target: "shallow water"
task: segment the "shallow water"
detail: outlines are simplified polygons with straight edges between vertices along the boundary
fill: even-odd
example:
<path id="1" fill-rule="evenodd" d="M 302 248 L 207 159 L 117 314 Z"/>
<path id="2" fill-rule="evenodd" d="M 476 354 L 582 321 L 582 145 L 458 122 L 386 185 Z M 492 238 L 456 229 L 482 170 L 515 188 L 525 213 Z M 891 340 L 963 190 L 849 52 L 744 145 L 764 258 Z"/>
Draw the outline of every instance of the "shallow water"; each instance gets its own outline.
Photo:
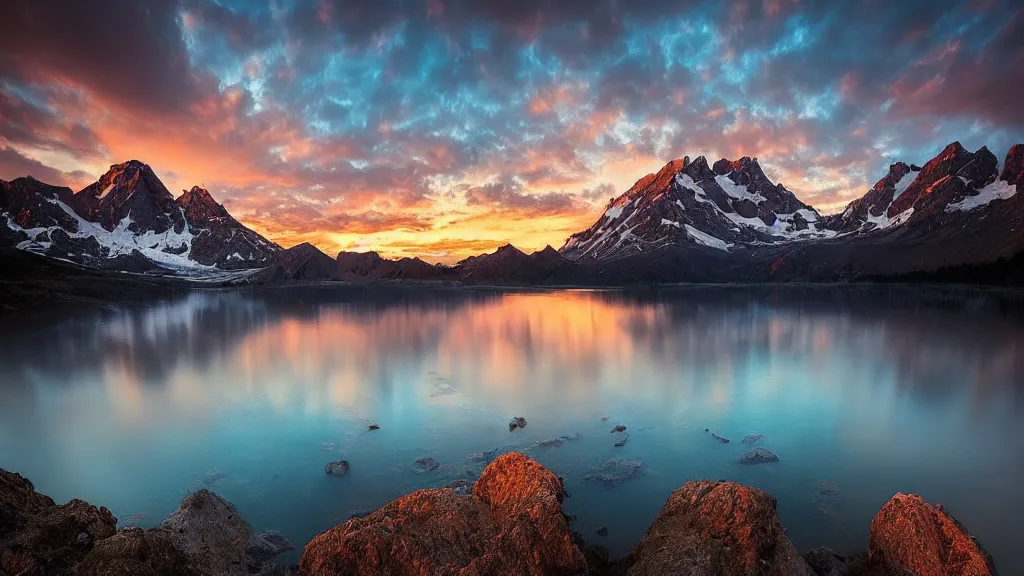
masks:
<path id="1" fill-rule="evenodd" d="M 827 545 L 844 552 L 866 549 L 870 519 L 894 492 L 913 492 L 945 506 L 989 549 L 1003 573 L 1022 573 L 1024 486 L 1024 326 L 1017 304 L 984 293 L 894 288 L 735 288 L 711 287 L 632 292 L 568 291 L 509 293 L 470 290 L 394 288 L 191 294 L 186 298 L 129 309 L 86 310 L 57 319 L 9 318 L 0 325 L 0 466 L 20 472 L 59 502 L 75 497 L 108 507 L 124 522 L 152 527 L 173 511 L 186 492 L 209 485 L 234 503 L 257 530 L 280 529 L 299 547 L 320 531 L 417 488 L 434 487 L 479 473 L 483 465 L 467 461 L 467 454 L 495 449 L 524 451 L 565 478 L 574 528 L 619 556 L 637 542 L 672 490 L 691 479 L 728 479 L 765 489 L 777 497 L 780 517 L 798 549 Z M 614 458 L 643 460 L 643 475 L 612 488 L 583 481 L 600 463 Z M 760 433 L 781 462 L 747 467 L 737 463 L 746 433 Z M 324 474 L 325 462 L 349 459 L 352 471 L 341 479 Z M 435 472 L 415 473 L 414 461 L 428 455 L 442 464 Z M 580 433 L 556 447 L 533 448 L 534 441 Z M 627 425 L 628 444 L 614 447 L 623 435 L 608 432 L 615 424 Z M 508 420 L 522 414 L 529 426 L 509 433 Z M 732 440 L 726 445 L 711 439 L 710 431 Z"/>

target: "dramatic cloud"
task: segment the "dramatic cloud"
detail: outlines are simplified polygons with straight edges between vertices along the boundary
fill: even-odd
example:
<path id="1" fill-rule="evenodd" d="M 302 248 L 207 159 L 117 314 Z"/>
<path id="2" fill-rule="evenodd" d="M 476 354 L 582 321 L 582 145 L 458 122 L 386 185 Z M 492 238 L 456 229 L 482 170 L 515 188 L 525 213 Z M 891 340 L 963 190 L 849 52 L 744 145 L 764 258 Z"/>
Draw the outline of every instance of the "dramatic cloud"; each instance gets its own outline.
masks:
<path id="1" fill-rule="evenodd" d="M 0 10 L 0 179 L 28 175 L 79 189 L 114 163 L 135 157 L 151 164 L 172 190 L 203 184 L 241 220 L 286 246 L 309 240 L 331 254 L 340 249 L 376 249 L 388 255 L 421 255 L 449 262 L 511 241 L 527 250 L 561 244 L 567 235 L 590 224 L 608 200 L 676 156 L 758 157 L 768 174 L 823 211 L 835 211 L 863 193 L 895 159 L 921 163 L 954 139 L 973 149 L 987 144 L 998 156 L 1024 137 L 1024 10 L 1013 0 L 940 0 L 817 2 L 794 0 L 679 1 L 551 0 L 152 0 L 5 2 Z"/>

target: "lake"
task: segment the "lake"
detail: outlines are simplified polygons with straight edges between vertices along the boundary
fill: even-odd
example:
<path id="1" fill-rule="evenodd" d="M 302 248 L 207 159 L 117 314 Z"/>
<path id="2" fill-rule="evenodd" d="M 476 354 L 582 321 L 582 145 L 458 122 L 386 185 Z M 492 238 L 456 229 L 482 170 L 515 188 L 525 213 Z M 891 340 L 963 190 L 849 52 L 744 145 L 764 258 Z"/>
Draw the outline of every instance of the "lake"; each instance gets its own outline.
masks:
<path id="1" fill-rule="evenodd" d="M 866 549 L 871 518 L 895 492 L 912 492 L 948 508 L 993 555 L 1002 573 L 1023 573 L 1024 444 L 1024 297 L 1010 293 L 909 287 L 736 287 L 714 286 L 622 291 L 527 291 L 392 287 L 276 290 L 259 292 L 201 292 L 144 306 L 0 319 L 0 467 L 21 473 L 60 503 L 76 497 L 111 509 L 123 525 L 156 526 L 188 492 L 207 486 L 231 500 L 256 530 L 279 529 L 297 545 L 292 562 L 312 535 L 418 488 L 437 487 L 478 474 L 483 466 L 466 455 L 497 449 L 523 451 L 564 477 L 571 496 L 563 505 L 575 530 L 621 557 L 638 541 L 672 490 L 693 479 L 727 479 L 764 489 L 777 497 L 780 518 L 799 550 L 825 545 L 846 553 Z M 608 459 L 643 460 L 643 475 L 609 489 L 583 479 Z M 759 433 L 781 461 L 752 467 L 737 464 L 745 434 Z M 347 477 L 327 476 L 324 465 L 342 457 L 352 464 Z M 420 473 L 413 464 L 422 456 L 437 459 L 439 469 Z M 534 447 L 535 441 L 578 435 L 558 446 Z M 617 423 L 627 426 L 628 443 L 614 446 L 624 435 L 609 432 Z M 509 432 L 512 416 L 526 417 L 528 427 Z M 710 432 L 732 440 L 720 444 Z"/>

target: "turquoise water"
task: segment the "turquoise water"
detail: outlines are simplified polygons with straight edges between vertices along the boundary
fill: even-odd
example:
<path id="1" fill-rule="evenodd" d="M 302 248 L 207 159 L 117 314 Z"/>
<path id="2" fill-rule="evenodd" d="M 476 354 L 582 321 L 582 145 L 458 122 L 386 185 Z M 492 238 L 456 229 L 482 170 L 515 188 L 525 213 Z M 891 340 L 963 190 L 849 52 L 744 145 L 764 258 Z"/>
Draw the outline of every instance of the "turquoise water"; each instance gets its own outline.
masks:
<path id="1" fill-rule="evenodd" d="M 1024 501 L 1024 327 L 1016 305 L 994 296 L 871 288 L 747 289 L 714 287 L 635 292 L 567 291 L 517 293 L 390 288 L 232 293 L 205 292 L 147 306 L 7 320 L 0 325 L 0 466 L 20 472 L 59 502 L 78 497 L 110 508 L 123 522 L 153 527 L 217 471 L 226 475 L 208 485 L 232 501 L 256 529 L 282 530 L 300 549 L 314 534 L 417 488 L 434 487 L 478 474 L 483 465 L 467 460 L 467 454 L 495 449 L 524 451 L 564 477 L 572 497 L 564 504 L 576 530 L 621 556 L 639 539 L 672 490 L 693 478 L 730 479 L 765 489 L 777 497 L 781 519 L 801 551 L 823 544 L 847 552 L 866 548 L 870 519 L 894 492 L 914 492 L 945 506 L 994 554 L 999 570 L 1024 574 L 1024 534 L 1018 529 Z M 611 489 L 583 481 L 603 461 L 617 458 L 643 460 L 645 474 Z M 746 433 L 760 433 L 781 462 L 747 467 L 736 463 Z M 343 457 L 352 464 L 347 477 L 328 477 L 323 465 Z M 441 463 L 439 470 L 417 474 L 413 462 L 428 455 Z M 533 442 L 579 433 L 558 447 L 533 448 Z M 627 425 L 628 443 L 615 448 L 621 435 L 608 432 L 616 424 Z M 529 426 L 510 433 L 507 421 L 520 414 Z M 705 428 L 733 441 L 725 445 L 711 439 Z"/>

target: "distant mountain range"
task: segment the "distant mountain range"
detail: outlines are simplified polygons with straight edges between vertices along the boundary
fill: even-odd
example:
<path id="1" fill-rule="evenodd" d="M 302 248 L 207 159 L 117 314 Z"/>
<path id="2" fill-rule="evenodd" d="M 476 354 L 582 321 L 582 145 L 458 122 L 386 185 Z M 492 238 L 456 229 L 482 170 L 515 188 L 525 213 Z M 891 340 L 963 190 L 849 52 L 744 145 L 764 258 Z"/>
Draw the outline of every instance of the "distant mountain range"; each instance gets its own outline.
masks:
<path id="1" fill-rule="evenodd" d="M 560 251 L 549 247 L 529 255 L 510 245 L 451 265 L 431 264 L 417 258 L 386 259 L 373 252 L 341 252 L 335 259 L 307 243 L 284 250 L 235 220 L 206 190 L 196 186 L 175 199 L 147 165 L 135 160 L 112 166 L 97 182 L 76 193 L 26 177 L 0 182 L 0 244 L 97 269 L 215 279 L 230 283 L 277 284 L 331 280 L 355 283 L 416 282 L 509 285 L 623 285 L 637 283 L 684 282 L 842 281 L 892 276 L 919 278 L 935 270 L 968 270 L 1014 257 L 1024 249 L 1024 194 L 1016 194 L 1024 179 L 1024 145 L 1013 146 L 1002 164 L 985 146 L 972 153 L 955 141 L 922 166 L 898 162 L 868 191 L 839 214 L 824 216 L 765 175 L 756 158 L 722 159 L 710 165 L 704 157 L 675 159 L 655 174 L 648 174 L 608 205 L 592 227 L 570 236 Z"/>

